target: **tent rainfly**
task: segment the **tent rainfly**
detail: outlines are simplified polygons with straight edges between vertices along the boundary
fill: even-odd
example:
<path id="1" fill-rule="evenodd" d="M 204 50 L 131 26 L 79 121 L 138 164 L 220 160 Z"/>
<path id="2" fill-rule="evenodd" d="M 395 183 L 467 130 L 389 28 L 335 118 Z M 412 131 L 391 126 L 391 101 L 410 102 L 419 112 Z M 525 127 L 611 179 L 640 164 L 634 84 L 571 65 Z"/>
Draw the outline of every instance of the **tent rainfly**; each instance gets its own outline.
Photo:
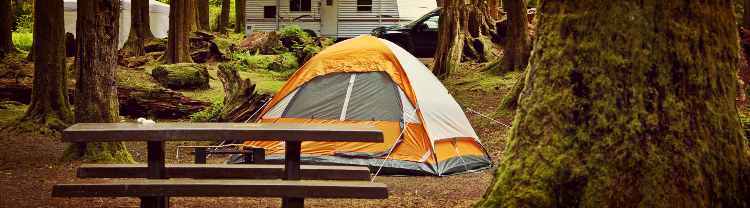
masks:
<path id="1" fill-rule="evenodd" d="M 370 36 L 360 36 L 328 47 L 303 65 L 274 96 L 260 112 L 259 123 L 305 123 L 370 124 L 384 131 L 384 143 L 360 143 L 302 142 L 302 161 L 310 163 L 362 165 L 377 171 L 382 166 L 381 174 L 448 175 L 487 168 L 491 166 L 491 161 L 462 109 L 438 79 L 415 57 L 394 43 Z M 283 158 L 284 146 L 282 142 L 257 141 L 245 141 L 246 146 L 265 148 L 270 160 Z"/>
<path id="2" fill-rule="evenodd" d="M 160 38 L 166 38 L 169 26 L 169 5 L 153 0 L 149 0 L 150 18 L 150 28 L 155 37 Z M 122 10 L 119 21 L 118 48 L 121 48 L 127 40 L 130 30 L 131 24 L 130 20 L 131 8 L 131 0 L 121 0 L 121 10 Z M 77 0 L 64 0 L 64 14 L 65 32 L 69 33 L 76 34 L 77 4 Z"/>

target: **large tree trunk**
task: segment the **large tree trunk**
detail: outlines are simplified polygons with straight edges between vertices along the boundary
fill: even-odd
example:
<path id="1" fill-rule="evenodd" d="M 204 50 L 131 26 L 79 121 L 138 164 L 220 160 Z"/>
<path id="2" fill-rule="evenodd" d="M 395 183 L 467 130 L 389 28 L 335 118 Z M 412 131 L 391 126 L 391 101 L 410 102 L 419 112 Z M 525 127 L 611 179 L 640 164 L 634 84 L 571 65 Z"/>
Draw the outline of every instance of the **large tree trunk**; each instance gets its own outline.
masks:
<path id="1" fill-rule="evenodd" d="M 235 0 L 235 23 L 234 32 L 237 33 L 243 33 L 244 35 L 245 19 L 245 9 L 246 1 L 244 0 Z"/>
<path id="2" fill-rule="evenodd" d="M 231 3 L 230 0 L 222 0 L 221 12 L 220 13 L 219 18 L 217 18 L 217 26 L 215 30 L 216 32 L 225 33 L 229 23 L 229 16 Z"/>
<path id="3" fill-rule="evenodd" d="M 193 16 L 191 16 L 191 10 L 195 10 L 189 6 L 191 6 L 190 0 L 172 0 L 170 6 L 170 17 L 167 50 L 166 49 L 163 59 L 166 64 L 181 63 L 191 63 L 192 61 L 190 54 L 189 43 L 189 34 L 192 28 Z"/>
<path id="4" fill-rule="evenodd" d="M 444 78 L 457 68 L 461 60 L 463 47 L 464 35 L 464 30 L 462 27 L 463 14 L 464 0 L 458 0 L 443 2 L 444 3 L 439 21 L 439 28 L 436 51 L 434 57 L 433 74 L 440 78 Z"/>
<path id="5" fill-rule="evenodd" d="M 442 78 L 447 76 L 464 60 L 474 60 L 478 62 L 484 62 L 488 60 L 495 45 L 491 40 L 491 36 L 495 33 L 494 20 L 490 14 L 489 4 L 483 0 L 458 0 L 444 2 L 444 5 L 439 23 L 441 28 L 438 33 L 437 48 L 434 56 L 435 60 L 433 67 L 433 73 L 437 76 Z"/>
<path id="6" fill-rule="evenodd" d="M 77 32 L 78 46 L 76 60 L 76 66 L 78 70 L 78 76 L 76 88 L 75 102 L 76 122 L 103 123 L 119 122 L 119 110 L 115 77 L 117 62 L 117 53 L 120 7 L 120 1 L 77 1 Z M 99 161 L 132 162 L 133 158 L 127 150 L 122 142 L 110 142 L 106 143 L 93 143 L 70 145 L 63 156 L 67 159 L 80 159 L 88 161 Z"/>
<path id="7" fill-rule="evenodd" d="M 145 55 L 144 47 L 145 41 L 147 37 L 146 30 L 143 25 L 144 21 L 143 14 L 144 16 L 143 10 L 138 8 L 148 7 L 149 0 L 132 0 L 131 3 L 132 8 L 131 13 L 131 25 L 128 39 L 121 50 L 122 50 L 129 56 L 141 56 Z"/>
<path id="8" fill-rule="evenodd" d="M 501 158 L 493 184 L 478 207 L 747 207 L 750 203 L 750 153 L 734 105 L 738 44 L 732 5 L 722 1 L 571 1 L 550 0 L 542 2 L 538 36 L 523 93 L 506 149 Z"/>
<path id="9" fill-rule="evenodd" d="M 210 0 L 197 0 L 197 15 L 198 23 L 197 25 L 199 30 L 206 31 L 210 31 L 209 17 L 210 17 L 208 1 Z"/>
<path id="10" fill-rule="evenodd" d="M 522 70 L 527 64 L 530 52 L 529 45 L 527 14 L 526 4 L 526 0 L 503 0 L 503 7 L 507 15 L 508 28 L 507 29 L 507 38 L 505 39 L 503 61 L 503 65 L 504 71 Z"/>
<path id="11" fill-rule="evenodd" d="M 743 21 L 742 25 L 746 30 L 750 30 L 750 0 L 744 0 L 743 9 Z"/>
<path id="12" fill-rule="evenodd" d="M 12 42 L 12 32 L 11 30 L 13 22 L 13 14 L 11 6 L 11 0 L 1 0 L 0 3 L 0 58 L 5 56 L 6 52 L 7 53 L 15 52 L 16 50 Z"/>
<path id="13" fill-rule="evenodd" d="M 144 41 L 147 41 L 155 38 L 151 30 L 150 23 L 150 2 L 151 1 L 147 0 L 145 4 L 139 4 L 140 7 L 138 9 L 140 10 L 141 18 L 142 18 L 141 23 L 142 32 L 143 32 Z M 131 10 L 135 10 L 136 8 L 132 8 Z"/>
<path id="14" fill-rule="evenodd" d="M 20 121 L 38 124 L 53 131 L 60 131 L 73 121 L 73 115 L 67 97 L 67 75 L 65 65 L 65 47 L 63 13 L 63 4 L 62 0 L 43 1 L 43 3 L 39 0 L 35 1 L 34 18 L 34 42 L 33 47 L 35 52 L 33 57 L 34 63 L 34 74 L 31 101 L 28 109 Z"/>

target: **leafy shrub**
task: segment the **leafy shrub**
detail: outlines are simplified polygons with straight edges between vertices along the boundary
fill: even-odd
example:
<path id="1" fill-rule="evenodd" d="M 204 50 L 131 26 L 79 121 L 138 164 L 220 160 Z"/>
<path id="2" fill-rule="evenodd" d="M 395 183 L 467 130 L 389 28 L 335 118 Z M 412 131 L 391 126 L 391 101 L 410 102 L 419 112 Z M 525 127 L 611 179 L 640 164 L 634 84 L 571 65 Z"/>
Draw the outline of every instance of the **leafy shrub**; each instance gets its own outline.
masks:
<path id="1" fill-rule="evenodd" d="M 280 72 L 293 71 L 297 69 L 299 65 L 298 59 L 297 58 L 294 54 L 290 53 L 282 53 L 284 54 L 277 55 L 274 60 L 269 66 L 268 69 L 274 71 Z"/>
<path id="2" fill-rule="evenodd" d="M 298 51 L 297 56 L 301 61 L 303 63 L 307 61 L 322 50 L 321 47 L 320 47 L 316 45 L 305 45 L 305 46 L 303 49 Z"/>
<path id="3" fill-rule="evenodd" d="M 12 39 L 13 43 L 17 49 L 29 52 L 31 50 L 33 41 L 33 33 L 27 32 L 16 32 L 12 33 Z"/>
<path id="4" fill-rule="evenodd" d="M 208 107 L 201 111 L 195 113 L 191 115 L 190 116 L 191 121 L 196 122 L 217 122 L 220 118 L 220 114 L 224 105 L 222 101 L 216 101 L 218 102 L 213 102 L 211 106 Z"/>
<path id="5" fill-rule="evenodd" d="M 299 25 L 293 24 L 282 27 L 279 31 L 280 39 L 285 47 L 291 50 L 294 48 L 303 48 L 303 45 L 312 43 L 313 41 L 309 34 L 302 29 Z"/>

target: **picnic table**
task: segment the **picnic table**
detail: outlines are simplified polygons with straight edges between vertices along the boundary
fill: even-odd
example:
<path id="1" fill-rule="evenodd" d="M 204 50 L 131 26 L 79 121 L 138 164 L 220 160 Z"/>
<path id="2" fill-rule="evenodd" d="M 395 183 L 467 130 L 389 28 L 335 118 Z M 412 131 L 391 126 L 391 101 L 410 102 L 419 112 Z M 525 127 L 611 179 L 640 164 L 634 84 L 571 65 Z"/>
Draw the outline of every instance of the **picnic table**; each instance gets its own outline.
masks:
<path id="1" fill-rule="evenodd" d="M 118 177 L 127 177 L 127 173 L 148 178 L 140 181 L 115 181 L 103 184 L 57 184 L 53 189 L 52 196 L 69 197 L 127 196 L 136 196 L 141 198 L 141 207 L 169 207 L 169 196 L 239 196 L 262 197 L 282 197 L 282 207 L 303 207 L 305 197 L 339 198 L 387 198 L 387 189 L 384 184 L 359 181 L 309 181 L 300 179 L 306 178 L 302 171 L 311 170 L 312 175 L 325 175 L 326 170 L 339 172 L 361 173 L 362 169 L 347 167 L 338 168 L 323 166 L 302 168 L 300 161 L 302 141 L 354 142 L 383 142 L 382 131 L 371 126 L 284 124 L 227 123 L 163 123 L 149 124 L 127 123 L 80 123 L 63 130 L 63 142 L 96 142 L 147 141 L 147 167 L 131 164 L 118 165 L 112 164 L 97 165 L 79 168 L 79 175 Z M 210 164 L 190 164 L 186 165 L 165 163 L 165 141 L 203 141 L 244 140 L 248 139 L 266 141 L 284 141 L 286 149 L 282 180 L 267 180 L 183 179 L 177 180 L 168 178 L 178 176 L 197 178 L 209 178 L 214 175 L 231 172 L 232 168 L 224 166 L 220 167 Z M 247 169 L 235 168 L 239 170 L 265 170 L 276 169 L 266 164 L 259 165 L 246 165 Z M 206 170 L 219 170 L 207 175 Z"/>

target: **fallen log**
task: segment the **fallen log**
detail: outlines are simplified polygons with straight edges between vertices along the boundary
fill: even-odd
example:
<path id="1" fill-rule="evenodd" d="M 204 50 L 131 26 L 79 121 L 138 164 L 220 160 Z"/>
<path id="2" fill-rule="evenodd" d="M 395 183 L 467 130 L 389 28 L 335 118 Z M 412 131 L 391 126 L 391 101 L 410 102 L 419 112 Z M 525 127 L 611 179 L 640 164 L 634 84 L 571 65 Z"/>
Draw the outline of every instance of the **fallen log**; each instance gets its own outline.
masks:
<path id="1" fill-rule="evenodd" d="M 178 119 L 187 118 L 192 114 L 202 110 L 211 103 L 191 99 L 178 92 L 166 89 L 145 89 L 122 86 L 118 86 L 118 98 L 120 106 L 120 115 L 132 117 L 147 117 L 163 119 Z M 9 84 L 0 84 L 0 100 L 16 101 L 25 104 L 29 104 L 31 97 L 31 85 Z M 74 91 L 72 88 L 69 92 L 69 99 L 73 100 Z"/>

